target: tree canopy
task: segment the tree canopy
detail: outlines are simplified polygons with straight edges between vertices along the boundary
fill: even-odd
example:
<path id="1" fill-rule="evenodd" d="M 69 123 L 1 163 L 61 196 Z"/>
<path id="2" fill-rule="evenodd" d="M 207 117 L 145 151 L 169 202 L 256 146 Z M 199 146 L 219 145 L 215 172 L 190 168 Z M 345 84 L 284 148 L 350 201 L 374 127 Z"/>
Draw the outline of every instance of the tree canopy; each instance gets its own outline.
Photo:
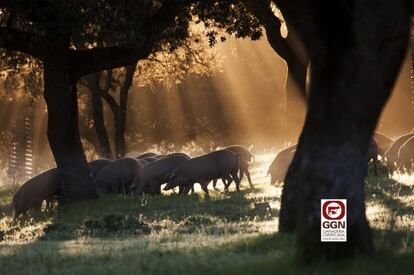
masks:
<path id="1" fill-rule="evenodd" d="M 181 45 L 189 35 L 189 24 L 194 19 L 198 22 L 204 22 L 208 30 L 207 34 L 211 45 L 217 42 L 218 36 L 217 29 L 222 29 L 238 37 L 250 37 L 255 40 L 261 37 L 260 24 L 241 1 L 102 1 L 59 1 L 45 0 L 28 2 L 19 0 L 16 1 L 0 1 L 0 47 L 6 49 L 9 53 L 2 53 L 3 57 L 16 61 L 17 53 L 25 53 L 41 60 L 51 52 L 47 48 L 63 45 L 68 47 L 74 74 L 78 77 L 86 74 L 131 64 L 136 60 L 158 51 L 162 47 L 167 47 L 172 50 Z M 27 58 L 21 58 L 17 61 L 26 62 Z M 10 51 L 15 52 L 11 56 Z"/>

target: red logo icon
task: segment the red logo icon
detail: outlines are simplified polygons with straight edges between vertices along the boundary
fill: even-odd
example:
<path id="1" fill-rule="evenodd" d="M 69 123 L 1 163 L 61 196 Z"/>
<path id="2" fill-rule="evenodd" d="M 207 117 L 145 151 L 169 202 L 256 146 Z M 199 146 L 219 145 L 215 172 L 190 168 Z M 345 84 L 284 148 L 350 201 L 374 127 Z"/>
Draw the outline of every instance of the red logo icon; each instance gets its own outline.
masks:
<path id="1" fill-rule="evenodd" d="M 343 202 L 339 200 L 328 200 L 323 202 L 322 210 L 323 217 L 328 220 L 341 220 L 345 215 L 345 206 Z"/>

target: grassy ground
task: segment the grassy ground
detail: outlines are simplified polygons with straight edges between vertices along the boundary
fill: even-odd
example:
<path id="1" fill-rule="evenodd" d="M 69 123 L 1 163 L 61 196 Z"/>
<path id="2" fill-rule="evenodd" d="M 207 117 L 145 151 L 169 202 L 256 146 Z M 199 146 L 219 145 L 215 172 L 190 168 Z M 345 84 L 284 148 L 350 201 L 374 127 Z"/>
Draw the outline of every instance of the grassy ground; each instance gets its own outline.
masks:
<path id="1" fill-rule="evenodd" d="M 265 178 L 267 166 L 272 156 L 261 156 L 253 168 L 255 190 L 249 190 L 246 182 L 242 192 L 225 194 L 219 191 L 212 191 L 211 198 L 206 200 L 201 192 L 185 197 L 169 194 L 157 197 L 139 198 L 120 196 L 103 196 L 99 200 L 80 203 L 66 207 L 35 214 L 15 222 L 5 215 L 0 222 L 0 274 L 45 274 L 49 273 L 66 274 L 274 274 L 413 274 L 414 238 L 414 177 L 402 175 L 391 178 L 383 177 L 369 177 L 367 183 L 368 217 L 373 228 L 377 254 L 371 258 L 358 258 L 337 263 L 318 262 L 306 267 L 298 265 L 294 260 L 295 239 L 291 236 L 277 233 L 277 222 L 281 187 L 268 186 L 269 179 Z M 8 205 L 16 187 L 8 186 L 0 189 L 0 212 L 9 213 Z"/>

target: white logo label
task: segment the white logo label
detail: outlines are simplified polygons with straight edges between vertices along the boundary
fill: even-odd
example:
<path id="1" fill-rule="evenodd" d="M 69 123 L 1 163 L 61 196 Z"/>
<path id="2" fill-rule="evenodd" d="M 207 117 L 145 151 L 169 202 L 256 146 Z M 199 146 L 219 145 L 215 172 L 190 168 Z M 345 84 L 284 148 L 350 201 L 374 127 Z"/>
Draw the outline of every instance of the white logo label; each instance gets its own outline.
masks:
<path id="1" fill-rule="evenodd" d="M 346 222 L 347 214 L 347 203 L 346 199 L 321 199 L 321 242 L 346 242 L 347 240 Z"/>

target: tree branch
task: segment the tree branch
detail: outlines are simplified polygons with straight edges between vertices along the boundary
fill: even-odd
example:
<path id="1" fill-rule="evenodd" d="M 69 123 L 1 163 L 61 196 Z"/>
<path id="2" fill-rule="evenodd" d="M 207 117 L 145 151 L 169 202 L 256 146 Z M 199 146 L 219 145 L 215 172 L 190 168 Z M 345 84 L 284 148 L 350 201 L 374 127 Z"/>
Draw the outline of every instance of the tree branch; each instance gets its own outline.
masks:
<path id="1" fill-rule="evenodd" d="M 103 88 L 100 88 L 100 84 L 98 84 L 98 85 L 100 92 L 101 97 L 105 100 L 110 107 L 113 113 L 114 114 L 118 114 L 120 109 L 120 107 L 119 105 L 114 98 L 114 97 L 109 94 L 110 87 L 110 83 L 111 85 L 113 79 L 111 70 L 108 70 L 104 80 L 105 83 Z"/>
<path id="2" fill-rule="evenodd" d="M 100 89 L 101 93 L 109 93 L 110 87 L 111 89 L 111 85 L 113 81 L 113 79 L 112 70 L 107 70 L 106 73 L 104 81 L 104 85 L 102 89 Z M 99 78 L 97 80 L 99 84 L 97 85 L 100 85 L 100 80 L 103 73 L 101 71 L 99 74 Z"/>
<path id="3" fill-rule="evenodd" d="M 115 101 L 114 97 L 109 94 L 110 86 L 111 83 L 113 79 L 111 70 L 108 70 L 104 76 L 103 72 L 99 72 L 92 74 L 87 75 L 81 78 L 85 80 L 86 84 L 86 85 L 92 93 L 92 94 L 96 94 L 96 93 L 105 100 L 110 107 L 113 113 L 118 113 L 119 109 L 119 104 Z M 101 78 L 105 76 L 104 83 L 104 87 L 101 87 Z"/>
<path id="4" fill-rule="evenodd" d="M 163 39 L 165 32 L 169 27 L 174 26 L 177 15 L 183 11 L 184 7 L 194 2 L 194 0 L 178 0 L 176 1 L 167 1 L 163 6 L 144 23 L 142 30 L 145 30 L 146 36 L 145 44 L 137 47 L 126 47 L 118 46 L 102 48 L 95 48 L 87 50 L 71 51 L 72 68 L 72 72 L 75 77 L 79 78 L 84 75 L 90 74 L 98 71 L 107 70 L 119 67 L 132 65 L 137 61 L 147 58 L 151 52 L 155 49 L 156 45 Z"/>
<path id="5" fill-rule="evenodd" d="M 113 113 L 116 114 L 119 112 L 119 107 L 117 103 L 113 97 L 108 93 L 102 93 L 101 95 L 110 107 Z"/>
<path id="6" fill-rule="evenodd" d="M 121 116 L 124 116 L 124 119 L 122 119 L 123 123 L 125 123 L 125 119 L 127 106 L 128 93 L 132 85 L 134 76 L 137 66 L 137 62 L 135 62 L 135 63 L 129 66 L 125 67 L 125 76 L 124 81 L 122 84 L 120 92 L 119 109 L 121 113 Z"/>
<path id="7" fill-rule="evenodd" d="M 146 58 L 151 52 L 151 47 L 145 46 L 134 48 L 126 48 L 114 46 L 115 47 L 94 48 L 94 49 L 75 51 L 77 50 L 70 50 L 72 72 L 75 78 L 79 78 L 85 75 L 105 70 L 110 70 L 114 68 L 131 65 L 138 60 Z"/>

